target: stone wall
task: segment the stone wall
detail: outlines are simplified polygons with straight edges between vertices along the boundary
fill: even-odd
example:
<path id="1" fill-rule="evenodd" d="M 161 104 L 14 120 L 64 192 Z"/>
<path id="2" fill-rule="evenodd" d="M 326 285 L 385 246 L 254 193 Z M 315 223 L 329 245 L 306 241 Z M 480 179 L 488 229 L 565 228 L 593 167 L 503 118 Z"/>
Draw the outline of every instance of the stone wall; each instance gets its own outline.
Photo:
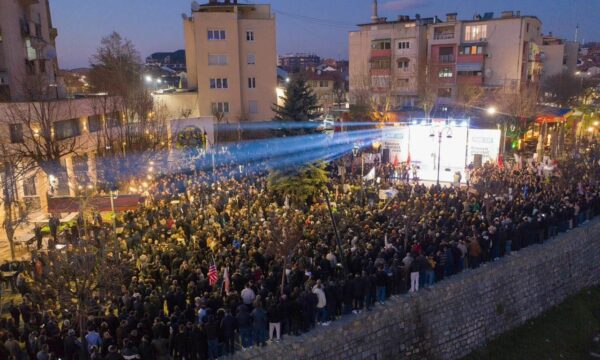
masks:
<path id="1" fill-rule="evenodd" d="M 299 337 L 287 336 L 282 342 L 235 354 L 241 359 L 456 359 L 466 355 L 496 336 L 517 326 L 558 304 L 581 289 L 600 283 L 600 221 L 597 220 L 539 245 L 531 246 L 493 263 L 489 263 L 476 270 L 469 270 L 436 284 L 430 291 L 422 290 L 415 294 L 391 297 L 384 305 L 358 315 L 348 315 L 326 328 L 320 328 Z"/>

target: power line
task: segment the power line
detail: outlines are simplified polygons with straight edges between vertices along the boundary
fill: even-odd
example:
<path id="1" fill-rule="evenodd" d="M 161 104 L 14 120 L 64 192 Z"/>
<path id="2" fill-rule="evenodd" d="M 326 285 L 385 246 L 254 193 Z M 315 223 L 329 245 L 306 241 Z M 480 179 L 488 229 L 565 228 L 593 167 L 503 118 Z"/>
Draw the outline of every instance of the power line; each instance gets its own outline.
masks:
<path id="1" fill-rule="evenodd" d="M 279 10 L 273 9 L 274 12 L 280 15 L 289 17 L 299 21 L 301 21 L 312 24 L 324 26 L 327 26 L 346 29 L 350 27 L 354 27 L 356 25 L 349 23 L 335 20 L 318 18 L 297 14 L 295 14 Z"/>

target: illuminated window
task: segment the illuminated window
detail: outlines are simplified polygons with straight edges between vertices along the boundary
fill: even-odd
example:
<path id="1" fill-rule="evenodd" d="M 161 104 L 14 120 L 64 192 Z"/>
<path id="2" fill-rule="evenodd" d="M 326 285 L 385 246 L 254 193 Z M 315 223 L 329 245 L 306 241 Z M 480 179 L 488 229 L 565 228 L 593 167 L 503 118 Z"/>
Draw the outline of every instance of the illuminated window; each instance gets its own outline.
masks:
<path id="1" fill-rule="evenodd" d="M 482 39 L 486 39 L 487 31 L 487 25 L 470 25 L 465 27 L 465 41 L 478 41 Z"/>

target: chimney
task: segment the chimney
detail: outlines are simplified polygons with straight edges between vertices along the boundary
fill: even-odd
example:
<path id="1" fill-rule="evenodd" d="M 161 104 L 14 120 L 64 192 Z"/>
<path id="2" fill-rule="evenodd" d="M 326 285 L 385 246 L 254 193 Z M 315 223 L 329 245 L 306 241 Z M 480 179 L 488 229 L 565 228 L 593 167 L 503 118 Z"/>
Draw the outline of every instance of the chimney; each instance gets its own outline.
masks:
<path id="1" fill-rule="evenodd" d="M 447 13 L 446 16 L 446 21 L 449 22 L 455 22 L 457 18 L 457 13 Z"/>
<path id="2" fill-rule="evenodd" d="M 371 22 L 374 23 L 378 22 L 378 5 L 377 0 L 373 0 Z"/>

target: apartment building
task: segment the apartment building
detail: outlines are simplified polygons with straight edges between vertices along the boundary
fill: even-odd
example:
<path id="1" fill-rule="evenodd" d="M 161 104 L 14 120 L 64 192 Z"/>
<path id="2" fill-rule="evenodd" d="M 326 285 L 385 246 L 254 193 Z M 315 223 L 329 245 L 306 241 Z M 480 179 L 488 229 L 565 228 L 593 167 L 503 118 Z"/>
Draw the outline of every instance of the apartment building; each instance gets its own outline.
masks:
<path id="1" fill-rule="evenodd" d="M 321 59 L 318 55 L 309 53 L 297 53 L 295 54 L 288 54 L 280 56 L 278 60 L 278 66 L 291 73 L 296 73 L 300 72 L 311 71 L 321 64 Z"/>
<path id="2" fill-rule="evenodd" d="M 237 0 L 210 0 L 209 3 L 201 5 L 193 2 L 191 16 L 184 15 L 184 27 L 188 81 L 188 88 L 197 90 L 199 112 L 201 116 L 209 116 L 218 113 L 223 115 L 223 120 L 228 122 L 269 120 L 273 118 L 272 106 L 276 101 L 276 63 L 275 18 L 270 5 L 238 3 Z"/>
<path id="3" fill-rule="evenodd" d="M 477 14 L 470 20 L 458 20 L 456 13 L 446 14 L 446 21 L 429 25 L 427 38 L 428 46 L 428 79 L 437 91 L 437 97 L 442 102 L 455 100 L 459 86 L 480 86 L 488 90 L 498 90 L 517 92 L 525 85 L 539 83 L 543 66 L 541 22 L 536 16 L 522 16 L 520 12 L 506 11 L 496 18 L 493 13 Z"/>
<path id="4" fill-rule="evenodd" d="M 360 24 L 358 31 L 350 32 L 349 38 L 350 86 L 351 96 L 369 89 L 378 102 L 391 101 L 394 107 L 403 106 L 414 106 L 418 100 L 418 90 L 419 79 L 425 71 L 426 61 L 426 44 L 427 24 L 437 22 L 436 18 L 423 19 L 419 18 L 412 19 L 407 16 L 400 16 L 395 20 L 390 20 L 378 17 L 375 10 L 370 23 Z"/>
<path id="5" fill-rule="evenodd" d="M 574 74 L 577 70 L 577 63 L 579 51 L 579 43 L 574 41 L 569 41 L 558 38 L 549 33 L 549 35 L 543 36 L 543 43 L 541 47 L 543 58 L 544 67 L 542 73 L 542 80 L 563 72 Z"/>
<path id="6" fill-rule="evenodd" d="M 346 101 L 346 83 L 342 73 L 338 71 L 324 71 L 319 70 L 312 72 L 307 72 L 305 75 L 308 85 L 310 86 L 317 98 L 318 103 L 323 113 L 327 113 L 334 109 L 339 109 Z"/>
<path id="7" fill-rule="evenodd" d="M 19 101 L 26 100 L 25 90 L 29 84 L 28 77 L 35 76 L 42 79 L 55 89 L 48 94 L 54 97 L 59 97 L 63 94 L 62 85 L 58 76 L 58 66 L 55 41 L 58 31 L 53 27 L 48 0 L 0 0 L 0 101 Z"/>

